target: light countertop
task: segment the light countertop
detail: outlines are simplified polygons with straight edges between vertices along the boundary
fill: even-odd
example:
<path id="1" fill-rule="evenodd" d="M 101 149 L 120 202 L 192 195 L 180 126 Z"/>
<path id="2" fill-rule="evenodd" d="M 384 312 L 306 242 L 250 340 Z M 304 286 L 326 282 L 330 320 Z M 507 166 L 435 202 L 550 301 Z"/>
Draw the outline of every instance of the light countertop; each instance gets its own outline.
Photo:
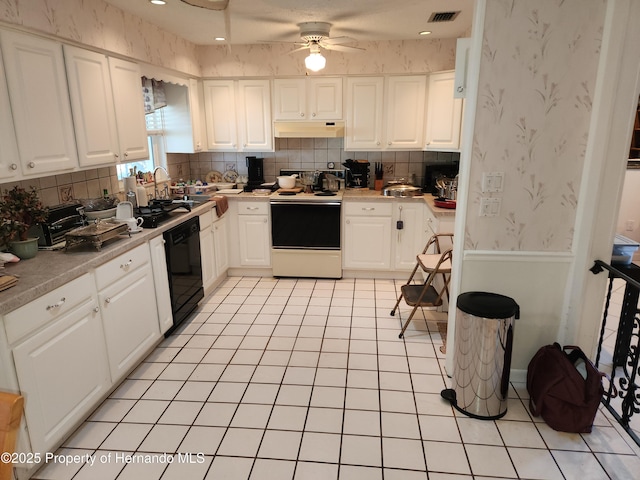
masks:
<path id="1" fill-rule="evenodd" d="M 169 214 L 172 218 L 166 221 L 156 228 L 148 228 L 139 233 L 130 235 L 120 235 L 118 239 L 113 239 L 106 242 L 99 251 L 89 244 L 81 245 L 72 248 L 67 251 L 63 250 L 53 251 L 39 251 L 36 257 L 18 262 L 5 264 L 5 274 L 18 276 L 19 280 L 16 285 L 0 293 L 0 314 L 7 313 L 20 307 L 86 273 L 104 263 L 161 234 L 165 231 L 192 217 L 203 214 L 215 206 L 215 202 L 207 202 L 192 208 L 191 212 L 180 209 Z"/>

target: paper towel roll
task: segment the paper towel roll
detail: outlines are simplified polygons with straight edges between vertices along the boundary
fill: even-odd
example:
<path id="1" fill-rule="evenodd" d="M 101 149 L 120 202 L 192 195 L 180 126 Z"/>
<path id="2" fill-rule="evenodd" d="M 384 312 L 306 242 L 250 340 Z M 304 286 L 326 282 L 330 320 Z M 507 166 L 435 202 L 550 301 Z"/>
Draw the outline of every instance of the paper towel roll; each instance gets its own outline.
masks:
<path id="1" fill-rule="evenodd" d="M 130 191 L 135 192 L 137 184 L 137 180 L 135 176 L 124 177 L 124 189 L 125 193 Z"/>
<path id="2" fill-rule="evenodd" d="M 139 207 L 144 207 L 148 206 L 148 199 L 145 187 L 141 185 L 140 185 L 136 187 L 136 195 L 137 203 Z"/>

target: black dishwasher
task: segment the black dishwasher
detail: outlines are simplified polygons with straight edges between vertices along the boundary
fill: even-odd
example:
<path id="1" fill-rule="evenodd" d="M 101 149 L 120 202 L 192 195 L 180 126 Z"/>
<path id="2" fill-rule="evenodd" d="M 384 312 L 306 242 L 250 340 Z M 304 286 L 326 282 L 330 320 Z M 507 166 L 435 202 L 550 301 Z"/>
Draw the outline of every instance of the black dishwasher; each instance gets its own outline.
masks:
<path id="1" fill-rule="evenodd" d="M 204 297 L 200 251 L 199 230 L 199 217 L 194 217 L 164 232 L 165 247 L 173 318 L 173 326 L 165 333 L 166 337 L 195 310 L 200 300 Z"/>

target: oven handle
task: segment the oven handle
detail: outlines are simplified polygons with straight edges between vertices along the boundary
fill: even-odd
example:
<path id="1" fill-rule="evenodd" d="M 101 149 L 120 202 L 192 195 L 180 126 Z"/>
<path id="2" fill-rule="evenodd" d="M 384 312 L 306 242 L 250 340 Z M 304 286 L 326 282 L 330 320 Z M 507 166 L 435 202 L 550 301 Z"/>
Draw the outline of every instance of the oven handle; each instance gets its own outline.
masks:
<path id="1" fill-rule="evenodd" d="M 323 201 L 299 201 L 279 200 L 281 201 L 275 200 L 271 200 L 270 203 L 272 205 L 312 205 L 335 206 L 341 206 L 341 202 L 337 201 L 329 201 L 331 202 Z"/>

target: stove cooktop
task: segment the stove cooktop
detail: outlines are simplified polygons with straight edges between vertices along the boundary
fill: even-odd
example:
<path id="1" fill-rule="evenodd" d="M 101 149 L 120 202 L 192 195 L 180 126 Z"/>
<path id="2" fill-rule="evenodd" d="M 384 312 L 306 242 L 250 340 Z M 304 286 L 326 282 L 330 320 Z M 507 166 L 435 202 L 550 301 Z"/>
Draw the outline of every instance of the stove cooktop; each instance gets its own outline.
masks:
<path id="1" fill-rule="evenodd" d="M 188 203 L 177 203 L 152 201 L 149 206 L 143 207 L 136 207 L 134 210 L 134 216 L 143 218 L 143 222 L 141 226 L 144 228 L 156 228 L 161 223 L 170 218 L 169 213 L 177 209 L 183 208 L 190 212 L 191 208 Z"/>
<path id="2" fill-rule="evenodd" d="M 343 196 L 343 191 L 333 192 L 327 192 L 321 191 L 310 193 L 298 192 L 300 193 L 288 192 L 280 192 L 276 191 L 270 195 L 270 201 L 317 201 L 321 202 L 323 201 L 327 202 L 332 201 L 341 201 Z"/>

